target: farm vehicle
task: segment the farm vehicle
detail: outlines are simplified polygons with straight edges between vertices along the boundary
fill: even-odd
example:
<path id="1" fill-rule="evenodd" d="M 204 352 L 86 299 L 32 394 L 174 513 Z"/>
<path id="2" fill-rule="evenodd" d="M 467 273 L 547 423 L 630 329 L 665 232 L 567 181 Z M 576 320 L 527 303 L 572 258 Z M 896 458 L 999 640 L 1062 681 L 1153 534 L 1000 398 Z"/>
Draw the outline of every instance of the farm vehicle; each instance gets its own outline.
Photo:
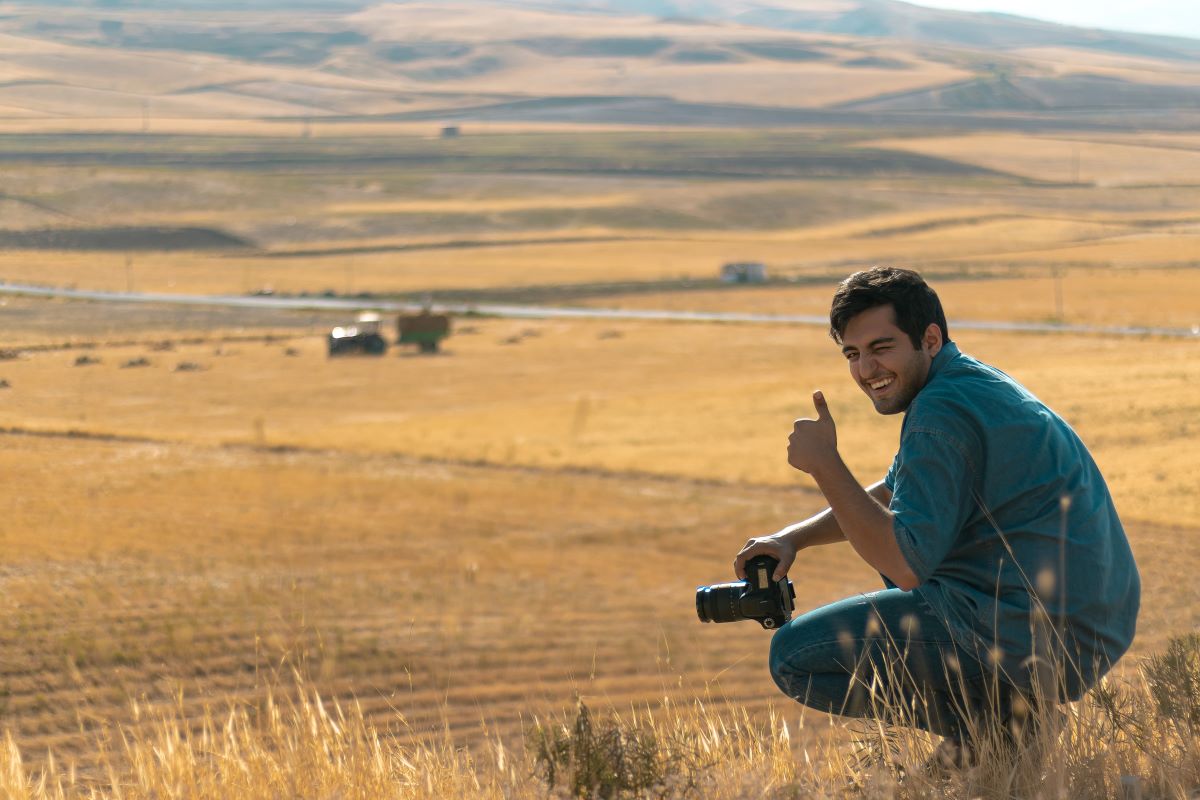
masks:
<path id="1" fill-rule="evenodd" d="M 389 346 L 383 335 L 380 315 L 372 313 L 362 313 L 353 325 L 334 327 L 328 337 L 328 353 L 330 357 L 350 354 L 383 355 Z M 427 309 L 415 314 L 401 314 L 397 321 L 397 345 L 415 344 L 422 353 L 437 353 L 441 341 L 450 335 L 450 318 L 443 314 L 433 314 Z"/>
<path id="2" fill-rule="evenodd" d="M 437 353 L 441 340 L 450 335 L 450 318 L 443 314 L 433 314 L 427 309 L 417 314 L 401 315 L 397 323 L 397 344 L 417 344 L 421 353 Z"/>
<path id="3" fill-rule="evenodd" d="M 379 315 L 371 313 L 361 313 L 353 325 L 334 327 L 327 337 L 329 357 L 351 354 L 383 355 L 386 351 L 388 346 L 381 332 L 381 321 Z"/>

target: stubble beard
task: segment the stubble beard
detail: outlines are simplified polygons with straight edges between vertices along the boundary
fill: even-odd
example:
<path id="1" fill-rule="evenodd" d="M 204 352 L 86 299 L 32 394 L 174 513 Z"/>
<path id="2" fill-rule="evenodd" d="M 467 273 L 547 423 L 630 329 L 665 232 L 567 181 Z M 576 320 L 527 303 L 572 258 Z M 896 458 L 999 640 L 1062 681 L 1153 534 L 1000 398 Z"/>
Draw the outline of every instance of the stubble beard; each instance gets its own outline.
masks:
<path id="1" fill-rule="evenodd" d="M 901 371 L 896 373 L 896 378 L 894 384 L 897 388 L 897 393 L 885 398 L 871 398 L 877 412 L 882 415 L 893 415 L 907 411 L 913 400 L 923 386 L 927 372 L 927 367 L 924 362 L 922 351 L 917 351 Z"/>

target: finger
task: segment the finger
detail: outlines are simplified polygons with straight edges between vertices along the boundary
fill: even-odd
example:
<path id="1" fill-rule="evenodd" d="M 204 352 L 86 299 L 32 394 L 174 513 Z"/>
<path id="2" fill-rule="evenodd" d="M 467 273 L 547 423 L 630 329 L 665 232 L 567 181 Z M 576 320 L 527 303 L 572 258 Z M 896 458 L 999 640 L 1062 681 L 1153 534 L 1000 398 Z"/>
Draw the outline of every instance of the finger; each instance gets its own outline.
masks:
<path id="1" fill-rule="evenodd" d="M 789 569 L 794 560 L 785 563 L 784 560 L 780 560 L 773 574 L 773 580 L 778 581 L 783 580 L 786 576 Z"/>
<path id="2" fill-rule="evenodd" d="M 820 390 L 813 392 L 813 402 L 818 415 L 818 419 L 823 421 L 832 419 L 827 403 L 822 392 Z"/>
<path id="3" fill-rule="evenodd" d="M 756 547 L 757 543 L 752 539 L 742 551 L 738 553 L 733 564 L 735 576 L 742 580 L 746 579 L 745 565 L 748 560 L 763 551 L 760 547 Z"/>

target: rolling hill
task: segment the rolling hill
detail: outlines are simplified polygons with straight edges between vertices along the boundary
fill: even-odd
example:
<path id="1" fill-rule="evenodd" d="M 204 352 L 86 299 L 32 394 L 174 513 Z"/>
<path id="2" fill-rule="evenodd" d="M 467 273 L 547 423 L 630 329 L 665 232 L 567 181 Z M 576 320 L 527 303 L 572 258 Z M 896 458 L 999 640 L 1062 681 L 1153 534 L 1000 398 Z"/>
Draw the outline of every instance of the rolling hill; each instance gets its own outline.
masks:
<path id="1" fill-rule="evenodd" d="M 30 2 L 7 7 L 0 24 L 0 130 L 162 129 L 164 122 L 229 120 L 354 122 L 459 121 L 730 126 L 842 125 L 989 128 L 1076 126 L 1190 128 L 1200 114 L 1200 42 L 1188 39 L 1088 30 L 1002 15 L 939 11 L 890 0 L 738 0 L 726 3 L 691 0 L 472 0 L 370 5 L 353 0 L 238 6 L 228 2 L 107 0 L 91 3 Z"/>

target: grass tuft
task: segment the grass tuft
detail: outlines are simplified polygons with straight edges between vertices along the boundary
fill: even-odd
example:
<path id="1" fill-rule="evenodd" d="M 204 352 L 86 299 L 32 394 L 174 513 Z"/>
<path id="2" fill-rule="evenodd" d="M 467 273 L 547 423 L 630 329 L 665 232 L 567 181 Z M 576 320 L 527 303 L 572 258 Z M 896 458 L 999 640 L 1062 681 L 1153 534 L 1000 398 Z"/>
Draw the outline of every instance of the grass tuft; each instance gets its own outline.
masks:
<path id="1" fill-rule="evenodd" d="M 1172 639 L 1163 653 L 1149 657 L 1144 669 L 1150 692 L 1160 717 L 1175 722 L 1191 739 L 1200 738 L 1200 634 L 1192 633 Z"/>
<path id="2" fill-rule="evenodd" d="M 1145 661 L 1140 678 L 1118 686 L 1108 680 L 1077 704 L 1042 712 L 1034 736 L 1017 748 L 984 741 L 975 766 L 931 771 L 927 763 L 934 741 L 913 729 L 858 722 L 848 727 L 834 720 L 829 732 L 795 742 L 778 715 L 715 710 L 702 704 L 598 713 L 581 701 L 559 721 L 534 723 L 516 749 L 497 738 L 471 752 L 449 738 L 426 744 L 405 743 L 369 724 L 358 705 L 326 702 L 307 686 L 273 695 L 260 705 L 237 705 L 193 719 L 177 709 L 134 712 L 146 724 L 96 731 L 100 763 L 84 775 L 52 756 L 36 767 L 28 766 L 10 734 L 0 748 L 0 797 L 17 800 L 260 798 L 403 798 L 413 800 L 453 797 L 522 799 L 549 798 L 767 798 L 771 800 L 842 797 L 917 800 L 951 797 L 985 798 L 1191 798 L 1200 790 L 1200 745 L 1186 713 L 1200 705 L 1200 682 L 1193 681 L 1200 636 L 1173 639 L 1166 651 Z"/>
<path id="3" fill-rule="evenodd" d="M 660 744 L 654 731 L 625 724 L 616 719 L 596 720 L 587 705 L 580 701 L 573 724 L 553 727 L 538 725 L 532 731 L 534 757 L 540 773 L 551 789 L 560 784 L 569 787 L 573 796 L 609 798 L 635 796 L 660 784 L 666 771 L 665 762 L 660 756 Z"/>

